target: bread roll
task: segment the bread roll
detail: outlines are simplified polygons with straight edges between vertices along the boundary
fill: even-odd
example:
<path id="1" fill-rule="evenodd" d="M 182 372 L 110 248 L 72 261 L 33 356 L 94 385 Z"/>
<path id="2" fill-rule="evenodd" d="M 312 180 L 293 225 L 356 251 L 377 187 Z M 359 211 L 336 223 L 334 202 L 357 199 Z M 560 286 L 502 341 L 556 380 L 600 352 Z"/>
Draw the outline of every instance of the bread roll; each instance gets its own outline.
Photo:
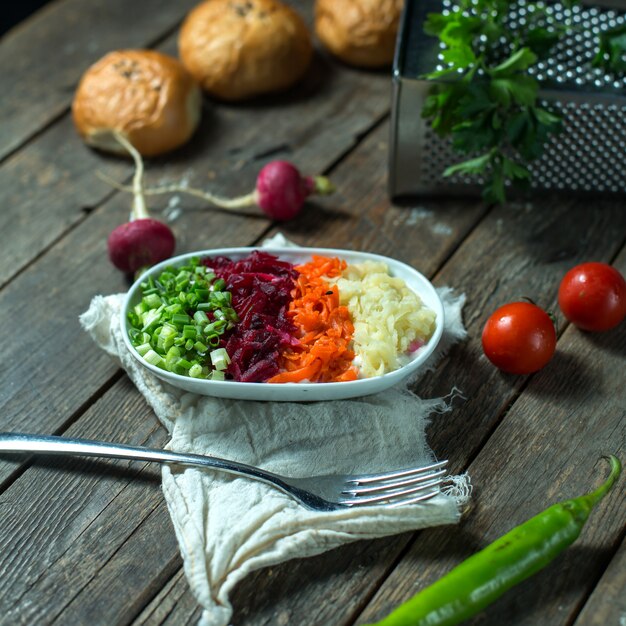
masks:
<path id="1" fill-rule="evenodd" d="M 390 65 L 393 60 L 397 31 L 404 0 L 317 0 L 315 8 L 315 31 L 318 38 L 330 52 L 345 62 L 356 66 L 373 68 Z"/>
<path id="2" fill-rule="evenodd" d="M 312 56 L 312 46 L 310 34 L 299 15 L 292 9 L 275 0 L 206 0 L 191 11 L 183 23 L 179 36 L 179 54 L 184 65 L 208 93 L 224 100 L 235 101 L 286 89 L 298 81 L 306 71 Z"/>
<path id="3" fill-rule="evenodd" d="M 201 114 L 201 91 L 193 79 L 178 60 L 156 51 L 140 50 L 123 50 L 109 53 L 89 68 L 83 76 L 76 91 L 72 107 L 74 121 L 79 133 L 88 144 L 97 148 L 118 153 L 126 153 L 125 149 L 117 142 L 111 131 L 115 130 L 123 134 L 143 156 L 152 156 L 161 154 L 182 145 L 191 137 L 199 122 Z"/>

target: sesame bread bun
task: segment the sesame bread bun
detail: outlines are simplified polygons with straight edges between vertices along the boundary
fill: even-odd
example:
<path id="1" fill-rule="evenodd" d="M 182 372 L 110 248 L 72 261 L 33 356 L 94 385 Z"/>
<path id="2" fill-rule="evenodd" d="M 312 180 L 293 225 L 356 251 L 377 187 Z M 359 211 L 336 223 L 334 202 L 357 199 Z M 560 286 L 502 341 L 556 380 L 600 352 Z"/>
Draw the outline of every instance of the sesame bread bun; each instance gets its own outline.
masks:
<path id="1" fill-rule="evenodd" d="M 315 7 L 315 32 L 322 44 L 334 55 L 345 62 L 355 66 L 372 68 L 388 66 L 393 60 L 397 31 L 404 0 L 317 0 Z"/>
<path id="2" fill-rule="evenodd" d="M 73 118 L 78 131 L 86 143 L 99 149 L 123 154 L 127 152 L 114 137 L 112 131 L 122 133 L 143 156 L 153 156 L 162 154 L 180 146 L 189 140 L 199 123 L 201 114 L 201 91 L 193 79 L 178 60 L 159 52 L 146 50 L 122 50 L 109 53 L 86 71 L 79 84 L 72 105 Z"/>
<path id="3" fill-rule="evenodd" d="M 310 34 L 300 16 L 292 9 L 275 0 L 206 0 L 194 8 L 185 19 L 179 34 L 179 55 L 184 65 L 206 92 L 220 99 L 231 101 L 242 100 L 263 94 L 287 89 L 299 80 L 306 71 L 312 57 L 312 46 Z"/>

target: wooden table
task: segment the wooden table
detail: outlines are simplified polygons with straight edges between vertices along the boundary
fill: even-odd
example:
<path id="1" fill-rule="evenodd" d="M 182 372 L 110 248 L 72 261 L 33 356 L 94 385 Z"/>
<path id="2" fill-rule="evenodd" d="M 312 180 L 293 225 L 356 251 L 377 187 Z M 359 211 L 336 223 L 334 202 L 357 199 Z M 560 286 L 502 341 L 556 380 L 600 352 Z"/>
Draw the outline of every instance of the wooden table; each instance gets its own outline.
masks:
<path id="1" fill-rule="evenodd" d="M 388 72 L 364 72 L 340 65 L 319 51 L 306 81 L 288 95 L 231 106 L 206 101 L 201 129 L 188 148 L 148 164 L 147 183 L 182 178 L 225 194 L 239 194 L 251 188 L 260 165 L 274 157 L 294 159 L 306 171 L 328 173 L 339 189 L 334 197 L 309 203 L 302 217 L 280 227 L 264 219 L 204 211 L 200 202 L 184 199 L 182 214 L 172 223 L 182 252 L 211 247 L 253 245 L 279 230 L 300 244 L 349 248 L 390 255 L 413 265 L 439 285 L 448 285 L 468 296 L 464 317 L 469 334 L 419 386 L 420 395 L 445 395 L 455 386 L 465 395 L 450 413 L 435 418 L 427 433 L 437 455 L 451 459 L 453 472 L 469 471 L 475 488 L 472 508 L 459 525 L 353 544 L 312 559 L 296 561 L 250 575 L 234 592 L 234 625 L 355 625 L 374 620 L 494 538 L 554 502 L 583 492 L 599 482 L 607 469 L 598 457 L 611 451 L 626 459 L 625 380 L 626 324 L 609 333 L 588 336 L 560 320 L 557 353 L 551 364 L 534 376 L 502 375 L 483 358 L 479 337 L 487 316 L 499 305 L 525 295 L 554 311 L 559 280 L 568 268 L 586 259 L 611 262 L 626 274 L 626 213 L 624 199 L 539 194 L 531 201 L 490 208 L 478 200 L 420 200 L 409 206 L 394 206 L 385 194 L 391 90 Z M 2 191 L 0 266 L 1 400 L 2 430 L 64 434 L 159 447 L 168 436 L 130 381 L 81 329 L 77 320 L 94 295 L 122 292 L 129 284 L 106 260 L 106 235 L 129 215 L 129 199 L 96 178 L 98 169 L 122 181 L 131 178 L 131 164 L 87 150 L 74 131 L 68 109 L 78 79 L 85 68 L 109 50 L 122 47 L 153 47 L 175 54 L 177 25 L 195 1 L 58 0 L 11 32 L 1 43 L 0 187 Z M 159 470 L 142 464 L 3 458 L 0 462 L 0 624 L 194 624 L 200 614 L 182 573 L 182 562 L 160 488 Z M 621 625 L 626 618 L 626 503 L 623 481 L 594 513 L 576 546 L 470 623 L 485 625 Z M 163 218 L 168 198 L 153 199 L 153 215 Z M 310 2 L 294 3 L 311 20 Z"/>

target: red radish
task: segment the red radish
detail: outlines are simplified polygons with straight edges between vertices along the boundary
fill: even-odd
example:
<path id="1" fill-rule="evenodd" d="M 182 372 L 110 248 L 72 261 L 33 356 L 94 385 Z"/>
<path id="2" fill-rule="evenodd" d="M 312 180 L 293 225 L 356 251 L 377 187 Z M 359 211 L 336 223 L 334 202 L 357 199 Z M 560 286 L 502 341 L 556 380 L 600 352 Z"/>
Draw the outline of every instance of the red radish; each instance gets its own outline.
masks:
<path id="1" fill-rule="evenodd" d="M 293 164 L 287 161 L 272 161 L 265 165 L 258 173 L 255 190 L 247 195 L 235 198 L 226 198 L 201 190 L 177 184 L 141 189 L 143 195 L 154 195 L 177 192 L 189 194 L 207 200 L 221 209 L 240 209 L 256 205 L 270 218 L 280 221 L 291 220 L 299 214 L 307 197 L 314 194 L 327 195 L 334 192 L 334 187 L 326 176 L 303 176 Z M 127 191 L 135 191 L 133 187 L 123 186 L 109 180 L 116 188 Z"/>
<path id="2" fill-rule="evenodd" d="M 297 168 L 288 161 L 272 161 L 263 167 L 260 171 L 257 178 L 255 196 L 255 203 L 270 217 L 280 221 L 284 221 L 294 218 L 301 210 L 307 196 L 317 193 L 331 193 L 333 190 L 327 178 L 323 177 L 303 177 Z"/>
<path id="3" fill-rule="evenodd" d="M 115 228 L 108 237 L 108 247 L 109 257 L 113 265 L 124 272 L 132 274 L 138 270 L 155 264 L 172 256 L 175 248 L 175 238 L 170 228 L 162 222 L 151 218 L 140 218 L 121 225 Z"/>
<path id="4" fill-rule="evenodd" d="M 126 273 L 134 273 L 141 269 L 155 264 L 172 256 L 175 248 L 175 237 L 171 230 L 166 224 L 150 217 L 145 204 L 143 186 L 142 188 L 143 163 L 140 155 L 128 140 L 122 134 L 114 133 L 117 140 L 128 150 L 135 162 L 136 169 L 133 181 L 132 191 L 134 195 L 130 221 L 115 228 L 109 236 L 107 241 L 109 257 L 114 266 Z"/>

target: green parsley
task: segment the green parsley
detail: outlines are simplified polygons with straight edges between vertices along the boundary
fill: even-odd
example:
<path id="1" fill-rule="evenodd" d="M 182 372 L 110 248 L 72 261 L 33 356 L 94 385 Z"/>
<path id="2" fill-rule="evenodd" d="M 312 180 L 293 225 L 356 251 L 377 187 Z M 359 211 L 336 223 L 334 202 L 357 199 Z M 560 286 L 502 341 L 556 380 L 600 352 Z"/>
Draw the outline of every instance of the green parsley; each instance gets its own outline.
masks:
<path id="1" fill-rule="evenodd" d="M 601 33 L 599 50 L 593 61 L 594 66 L 603 68 L 605 71 L 617 74 L 626 72 L 626 24 Z"/>
<path id="2" fill-rule="evenodd" d="M 430 121 L 432 129 L 441 137 L 451 137 L 454 150 L 471 158 L 445 169 L 444 176 L 464 175 L 477 176 L 484 181 L 483 196 L 488 202 L 505 202 L 507 182 L 527 184 L 531 176 L 529 164 L 541 155 L 550 136 L 561 131 L 562 121 L 559 113 L 542 106 L 538 102 L 539 82 L 527 71 L 540 60 L 548 57 L 552 49 L 573 26 L 556 21 L 549 4 L 516 0 L 457 0 L 455 7 L 447 12 L 429 14 L 424 26 L 425 33 L 438 38 L 442 49 L 441 57 L 445 65 L 425 75 L 424 79 L 435 80 L 423 107 L 422 116 Z M 600 50 L 595 60 L 596 64 L 613 71 L 623 71 L 626 64 L 626 26 L 602 34 Z M 525 9 L 525 19 L 513 21 L 509 17 L 515 7 Z M 565 0 L 562 4 L 571 9 L 577 0 Z"/>

